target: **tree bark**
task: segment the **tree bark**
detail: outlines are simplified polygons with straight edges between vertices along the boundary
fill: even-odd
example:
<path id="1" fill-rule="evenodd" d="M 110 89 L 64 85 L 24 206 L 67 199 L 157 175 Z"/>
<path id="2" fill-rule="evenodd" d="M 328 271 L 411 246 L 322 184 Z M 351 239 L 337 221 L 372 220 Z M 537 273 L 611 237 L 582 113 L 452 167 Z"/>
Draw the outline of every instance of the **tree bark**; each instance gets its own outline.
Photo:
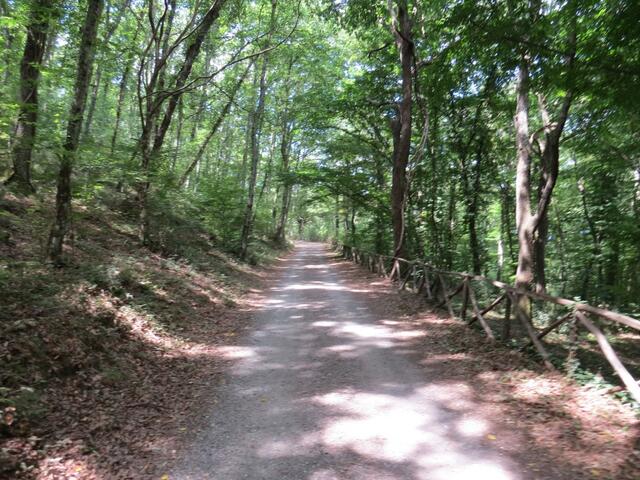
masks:
<path id="1" fill-rule="evenodd" d="M 268 64 L 268 59 L 266 56 L 263 60 L 260 77 L 258 101 L 256 109 L 254 113 L 251 128 L 251 163 L 248 186 L 247 201 L 245 208 L 243 226 L 240 239 L 240 257 L 242 260 L 246 259 L 249 243 L 253 228 L 253 210 L 254 204 L 259 162 L 260 162 L 260 133 L 265 105 L 266 87 L 266 76 Z"/>
<path id="2" fill-rule="evenodd" d="M 106 60 L 103 50 L 100 49 L 96 54 L 99 58 L 97 62 L 98 66 L 94 76 L 94 79 L 90 102 L 89 101 L 83 135 L 86 137 L 90 135 L 93 119 L 97 105 L 103 70 L 102 62 Z M 100 45 L 108 46 L 119 25 L 132 0 L 125 0 L 123 3 L 119 4 L 119 8 L 114 19 L 110 22 L 110 10 L 107 6 L 105 20 L 108 25 L 104 36 L 100 41 Z M 105 82 L 105 96 L 106 94 L 106 87 L 108 87 L 110 82 Z"/>
<path id="3" fill-rule="evenodd" d="M 104 0 L 88 0 L 87 11 L 82 29 L 73 99 L 69 115 L 66 138 L 61 155 L 61 164 L 57 183 L 56 206 L 56 218 L 50 233 L 48 244 L 48 258 L 56 265 L 62 264 L 62 258 L 64 241 L 71 225 L 71 177 L 73 165 L 78 147 L 90 81 L 99 21 L 104 5 Z"/>
<path id="4" fill-rule="evenodd" d="M 392 29 L 400 59 L 402 86 L 402 99 L 398 107 L 398 125 L 397 140 L 395 144 L 393 160 L 391 197 L 391 209 L 394 243 L 394 258 L 406 256 L 405 247 L 405 223 L 404 212 L 407 194 L 407 182 L 406 173 L 410 152 L 412 125 L 412 98 L 413 82 L 412 67 L 414 63 L 414 47 L 412 39 L 412 27 L 406 0 L 389 1 L 389 8 L 392 18 Z"/>
<path id="5" fill-rule="evenodd" d="M 538 139 L 538 144 L 540 148 L 540 176 L 538 188 L 537 210 L 534 219 L 534 257 L 535 291 L 543 294 L 546 290 L 545 256 L 546 244 L 549 228 L 548 211 L 551 200 L 551 195 L 557 181 L 559 170 L 559 147 L 560 139 L 566 119 L 572 96 L 571 90 L 565 96 L 563 107 L 557 122 L 553 122 L 550 115 L 543 95 L 538 95 L 538 106 L 543 123 L 544 139 Z"/>
<path id="6" fill-rule="evenodd" d="M 334 224 L 335 240 L 337 244 L 341 243 L 340 240 L 340 198 L 337 194 L 335 199 L 334 220 Z"/>
<path id="7" fill-rule="evenodd" d="M 24 50 L 20 66 L 20 106 L 14 136 L 14 141 L 12 150 L 13 172 L 6 183 L 15 185 L 19 191 L 25 194 L 30 194 L 35 192 L 32 182 L 31 174 L 32 170 L 32 156 L 36 134 L 38 115 L 38 88 L 43 61 L 51 20 L 58 4 L 49 0 L 34 0 L 29 13 L 30 17 L 27 27 L 27 36 Z"/>
<path id="8" fill-rule="evenodd" d="M 281 143 L 282 166 L 282 170 L 285 175 L 285 177 L 280 215 L 277 228 L 274 237 L 276 241 L 281 244 L 284 244 L 286 240 L 286 235 L 285 235 L 290 203 L 292 186 L 288 177 L 289 172 L 290 154 L 290 130 L 287 134 L 288 127 L 286 123 L 283 127 L 283 131 Z"/>
<path id="9" fill-rule="evenodd" d="M 239 256 L 241 260 L 245 260 L 248 253 L 249 242 L 252 234 L 253 226 L 253 212 L 257 179 L 258 169 L 260 158 L 260 135 L 262 124 L 262 118 L 264 114 L 267 84 L 267 73 L 269 56 L 267 52 L 264 56 L 260 75 L 258 101 L 252 123 L 251 128 L 251 167 L 249 179 L 247 199 L 244 215 L 243 226 L 240 239 L 240 249 Z M 277 0 L 272 0 L 271 5 L 270 30 L 272 32 L 275 19 Z M 270 34 L 266 44 L 268 49 L 271 38 Z"/>
<path id="10" fill-rule="evenodd" d="M 260 205 L 264 196 L 264 194 L 268 187 L 272 172 L 273 168 L 273 161 L 275 156 L 276 142 L 276 134 L 274 131 L 271 136 L 270 143 L 269 154 L 268 159 L 259 193 L 257 198 L 256 205 Z M 254 224 L 256 219 L 257 211 L 257 207 L 255 207 L 253 215 L 252 224 Z"/>
<path id="11" fill-rule="evenodd" d="M 477 220 L 479 207 L 481 179 L 485 146 L 485 140 L 486 132 L 480 126 L 484 102 L 480 101 L 476 107 L 472 122 L 469 129 L 468 138 L 464 138 L 462 133 L 454 124 L 453 128 L 460 172 L 462 192 L 464 196 L 465 218 L 469 239 L 469 247 L 472 263 L 472 269 L 475 274 L 481 274 L 482 266 L 482 252 L 477 230 Z M 474 150 L 476 163 L 470 162 L 472 146 L 475 140 L 476 144 Z M 465 116 L 463 109 L 458 116 L 458 123 L 462 126 Z M 491 75 L 485 90 L 485 95 L 491 86 L 493 75 Z M 452 108 L 455 108 L 455 100 L 452 95 Z"/>
<path id="12" fill-rule="evenodd" d="M 575 0 L 570 0 L 566 7 L 569 11 L 570 22 L 567 43 L 567 53 L 564 59 L 567 80 L 566 91 L 559 111 L 555 119 L 551 118 L 545 96 L 538 93 L 538 108 L 543 125 L 543 137 L 537 139 L 540 150 L 540 176 L 538 192 L 537 208 L 534 219 L 534 255 L 536 292 L 543 294 L 546 290 L 545 255 L 547 238 L 549 226 L 548 211 L 553 191 L 556 184 L 559 172 L 559 151 L 560 141 L 573 99 L 574 94 L 573 83 L 573 69 L 577 45 L 577 29 L 576 10 L 577 6 Z"/>
<path id="13" fill-rule="evenodd" d="M 274 237 L 275 241 L 283 246 L 286 241 L 286 227 L 288 216 L 292 185 L 289 178 L 292 135 L 293 128 L 289 118 L 289 99 L 291 91 L 290 87 L 291 71 L 293 67 L 294 59 L 293 57 L 289 60 L 287 75 L 285 78 L 285 106 L 283 114 L 280 148 L 282 163 L 282 173 L 284 176 L 282 200 L 280 215 Z"/>
<path id="14" fill-rule="evenodd" d="M 127 56 L 118 87 L 118 94 L 116 108 L 116 117 L 115 117 L 113 133 L 111 138 L 110 151 L 111 156 L 113 156 L 116 147 L 122 115 L 123 105 L 124 107 L 124 101 L 126 97 L 129 79 L 134 60 L 133 57 L 133 50 L 130 50 Z M 138 39 L 139 27 L 134 36 L 134 42 Z"/>
<path id="15" fill-rule="evenodd" d="M 85 138 L 90 135 L 93 119 L 97 104 L 100 88 L 102 76 L 102 67 L 99 63 L 94 76 L 94 81 L 91 90 L 91 94 L 86 117 L 83 134 Z"/>
<path id="16" fill-rule="evenodd" d="M 546 289 L 545 266 L 545 249 L 548 232 L 548 210 L 559 171 L 559 148 L 560 140 L 573 97 L 572 89 L 569 89 L 565 95 L 561 109 L 556 121 L 552 121 L 543 96 L 539 94 L 539 108 L 543 122 L 544 139 L 537 140 L 540 149 L 541 173 L 538 188 L 538 199 L 535 214 L 531 210 L 531 157 L 532 147 L 530 142 L 528 121 L 529 109 L 528 97 L 529 93 L 528 60 L 523 57 L 516 89 L 518 98 L 516 112 L 516 142 L 518 150 L 518 159 L 516 183 L 516 220 L 519 244 L 518 268 L 516 274 L 516 287 L 529 288 L 535 279 L 537 293 L 543 293 Z M 521 304 L 522 311 L 527 312 L 527 305 Z M 520 298 L 528 304 L 528 299 Z"/>
<path id="17" fill-rule="evenodd" d="M 182 145 L 182 141 L 184 121 L 184 102 L 182 98 L 178 104 L 178 111 L 177 124 L 175 130 L 175 143 L 172 154 L 171 159 L 170 170 L 174 172 L 178 163 L 178 159 Z"/>
<path id="18" fill-rule="evenodd" d="M 544 212 L 537 225 L 534 240 L 534 267 L 535 289 L 536 293 L 546 293 L 546 240 L 548 235 L 549 225 L 547 212 Z"/>
<path id="19" fill-rule="evenodd" d="M 529 289 L 533 278 L 533 243 L 534 221 L 531 211 L 531 146 L 529 140 L 529 59 L 523 54 L 519 65 L 516 86 L 516 108 L 515 121 L 517 158 L 516 175 L 516 224 L 519 250 L 515 282 L 516 288 Z M 528 316 L 530 303 L 527 296 L 522 295 L 517 298 L 520 311 Z"/>
<path id="20" fill-rule="evenodd" d="M 242 190 L 246 189 L 247 173 L 247 167 L 251 145 L 251 135 L 255 112 L 255 106 L 257 99 L 256 91 L 258 91 L 259 75 L 259 70 L 256 68 L 253 76 L 250 103 L 249 101 L 250 106 L 247 110 L 245 137 L 242 160 L 239 172 L 239 180 Z"/>
<path id="21" fill-rule="evenodd" d="M 446 227 L 443 232 L 445 249 L 442 255 L 443 257 L 444 265 L 447 270 L 453 270 L 454 258 L 454 253 L 456 249 L 455 242 L 455 219 L 457 199 L 457 185 L 453 178 L 452 179 L 449 186 L 446 223 Z"/>

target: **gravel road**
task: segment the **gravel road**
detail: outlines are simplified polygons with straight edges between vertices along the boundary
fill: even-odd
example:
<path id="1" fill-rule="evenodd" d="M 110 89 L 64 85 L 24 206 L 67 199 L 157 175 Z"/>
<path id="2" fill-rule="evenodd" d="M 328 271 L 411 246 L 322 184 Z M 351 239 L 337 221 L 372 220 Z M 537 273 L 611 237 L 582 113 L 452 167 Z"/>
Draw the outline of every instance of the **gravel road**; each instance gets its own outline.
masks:
<path id="1" fill-rule="evenodd" d="M 372 314 L 363 293 L 349 284 L 332 257 L 321 244 L 301 243 L 282 265 L 283 273 L 274 282 L 264 306 L 255 318 L 255 327 L 243 346 L 234 348 L 229 354 L 238 359 L 228 373 L 224 384 L 216 387 L 217 401 L 206 418 L 201 432 L 194 434 L 192 444 L 169 475 L 170 479 L 262 480 L 397 479 L 426 480 L 520 480 L 546 477 L 538 475 L 531 476 L 519 462 L 491 441 L 491 420 L 460 413 L 456 407 L 457 391 L 430 379 L 411 357 L 403 353 L 401 334 Z"/>

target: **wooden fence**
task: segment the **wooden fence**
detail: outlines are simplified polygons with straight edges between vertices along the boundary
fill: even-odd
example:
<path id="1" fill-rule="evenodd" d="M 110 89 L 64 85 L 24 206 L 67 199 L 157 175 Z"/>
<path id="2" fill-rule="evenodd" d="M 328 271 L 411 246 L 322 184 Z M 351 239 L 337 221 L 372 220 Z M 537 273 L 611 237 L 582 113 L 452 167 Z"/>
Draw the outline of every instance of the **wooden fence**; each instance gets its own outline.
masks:
<path id="1" fill-rule="evenodd" d="M 508 284 L 482 276 L 441 270 L 421 261 L 398 258 L 362 251 L 354 247 L 342 245 L 342 256 L 363 266 L 369 270 L 397 282 L 401 290 L 409 288 L 418 294 L 424 294 L 429 301 L 436 303 L 434 310 L 445 306 L 451 318 L 456 318 L 452 299 L 457 295 L 461 295 L 461 304 L 459 317 L 470 325 L 477 321 L 490 341 L 495 341 L 495 335 L 484 315 L 504 302 L 505 314 L 502 326 L 502 338 L 507 339 L 510 335 L 512 313 L 523 327 L 529 339 L 522 349 L 534 346 L 547 368 L 554 369 L 550 356 L 542 340 L 545 336 L 565 323 L 570 323 L 572 328 L 571 337 L 577 341 L 577 324 L 581 324 L 593 334 L 601 351 L 634 399 L 640 404 L 640 386 L 621 361 L 599 326 L 594 323 L 590 317 L 597 317 L 606 322 L 632 328 L 640 331 L 640 321 L 626 315 L 567 299 L 520 289 Z M 536 329 L 530 320 L 528 313 L 523 311 L 518 300 L 523 295 L 534 301 L 541 301 L 566 307 L 571 309 L 568 313 L 558 318 L 542 330 Z M 474 280 L 495 287 L 500 294 L 484 308 L 480 307 L 473 286 Z M 455 282 L 452 288 L 447 280 Z M 468 316 L 470 309 L 473 313 Z"/>

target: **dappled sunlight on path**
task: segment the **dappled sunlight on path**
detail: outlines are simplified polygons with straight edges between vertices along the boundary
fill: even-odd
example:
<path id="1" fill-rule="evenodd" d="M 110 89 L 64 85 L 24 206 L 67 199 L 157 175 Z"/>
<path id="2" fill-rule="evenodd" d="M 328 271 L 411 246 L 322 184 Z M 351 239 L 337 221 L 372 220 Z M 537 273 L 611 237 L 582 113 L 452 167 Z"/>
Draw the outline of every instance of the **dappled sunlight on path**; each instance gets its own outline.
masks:
<path id="1" fill-rule="evenodd" d="M 535 475 L 526 465 L 523 439 L 517 432 L 500 434 L 507 442 L 494 442 L 497 425 L 477 411 L 473 388 L 462 381 L 434 376 L 419 360 L 418 345 L 425 340 L 425 332 L 417 328 L 397 328 L 396 321 L 372 310 L 366 299 L 373 291 L 359 286 L 351 287 L 322 245 L 304 243 L 298 245 L 296 253 L 285 261 L 281 278 L 274 280 L 255 317 L 255 332 L 240 346 L 220 348 L 221 355 L 236 361 L 205 424 L 170 475 L 170 479 L 309 479 L 516 480 L 547 478 L 570 478 L 549 473 L 545 476 Z"/>

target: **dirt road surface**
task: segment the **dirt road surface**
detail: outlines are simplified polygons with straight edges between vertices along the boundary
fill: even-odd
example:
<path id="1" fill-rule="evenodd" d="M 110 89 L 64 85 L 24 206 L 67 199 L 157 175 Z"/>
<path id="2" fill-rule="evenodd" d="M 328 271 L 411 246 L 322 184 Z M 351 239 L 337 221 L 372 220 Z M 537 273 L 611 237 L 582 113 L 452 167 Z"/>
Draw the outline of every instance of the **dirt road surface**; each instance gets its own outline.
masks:
<path id="1" fill-rule="evenodd" d="M 382 322 L 372 312 L 360 287 L 350 286 L 333 257 L 322 244 L 300 243 L 293 254 L 285 260 L 280 277 L 274 280 L 264 306 L 255 318 L 255 328 L 243 346 L 236 347 L 232 353 L 238 360 L 228 373 L 200 433 L 194 435 L 192 443 L 169 475 L 170 479 L 263 480 L 398 479 L 425 480 L 517 480 L 551 478 L 572 478 L 555 473 L 530 471 L 522 456 L 514 455 L 493 439 L 494 423 L 465 403 L 464 384 L 445 382 L 419 365 L 406 349 L 406 339 L 416 333 L 394 329 L 391 322 Z"/>

